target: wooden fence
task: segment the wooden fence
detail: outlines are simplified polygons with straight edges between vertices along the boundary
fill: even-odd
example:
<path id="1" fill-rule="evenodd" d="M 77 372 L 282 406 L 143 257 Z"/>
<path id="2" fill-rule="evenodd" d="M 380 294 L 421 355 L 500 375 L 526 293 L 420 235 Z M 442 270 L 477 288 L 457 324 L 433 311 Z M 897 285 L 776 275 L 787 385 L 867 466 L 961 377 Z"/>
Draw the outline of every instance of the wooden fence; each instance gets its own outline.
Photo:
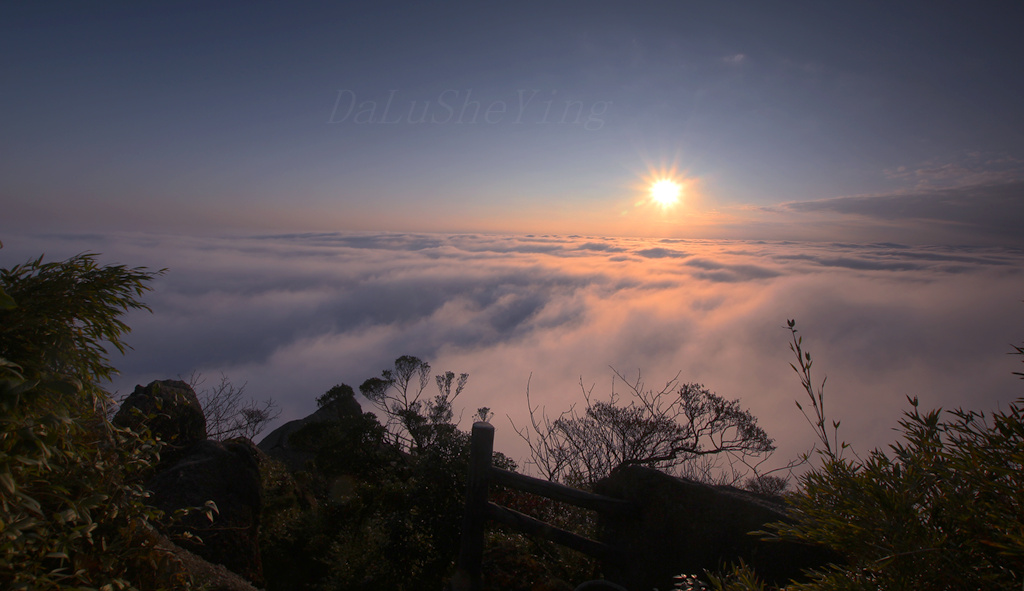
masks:
<path id="1" fill-rule="evenodd" d="M 620 557 L 612 547 L 554 526 L 488 500 L 488 488 L 492 483 L 524 491 L 606 514 L 631 514 L 635 509 L 629 502 L 586 492 L 559 484 L 496 468 L 491 463 L 493 451 L 494 427 L 486 422 L 476 422 L 472 428 L 471 452 L 465 509 L 456 574 L 452 581 L 452 591 L 478 591 L 480 587 L 482 554 L 484 538 L 484 525 L 488 519 L 510 526 L 520 531 L 538 536 L 584 553 L 607 563 L 619 563 Z"/>

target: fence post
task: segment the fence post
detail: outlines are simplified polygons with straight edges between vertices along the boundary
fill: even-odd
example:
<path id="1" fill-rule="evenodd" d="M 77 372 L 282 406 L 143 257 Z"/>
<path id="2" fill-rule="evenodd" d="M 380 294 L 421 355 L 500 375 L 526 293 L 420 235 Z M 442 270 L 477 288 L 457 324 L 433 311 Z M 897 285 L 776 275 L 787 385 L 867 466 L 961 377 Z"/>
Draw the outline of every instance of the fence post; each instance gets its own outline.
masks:
<path id="1" fill-rule="evenodd" d="M 486 422 L 475 422 L 472 427 L 470 461 L 467 483 L 465 511 L 463 519 L 457 569 L 453 577 L 451 586 L 453 591 L 479 591 L 481 584 L 481 568 L 483 544 L 483 530 L 486 517 L 489 478 L 493 449 L 494 427 Z"/>

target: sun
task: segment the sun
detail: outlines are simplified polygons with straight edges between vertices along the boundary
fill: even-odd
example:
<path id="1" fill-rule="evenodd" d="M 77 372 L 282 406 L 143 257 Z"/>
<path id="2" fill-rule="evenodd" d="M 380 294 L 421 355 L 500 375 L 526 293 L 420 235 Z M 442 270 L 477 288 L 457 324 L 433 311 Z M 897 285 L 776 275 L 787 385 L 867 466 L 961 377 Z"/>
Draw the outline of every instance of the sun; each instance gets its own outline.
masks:
<path id="1" fill-rule="evenodd" d="M 650 196 L 652 201 L 663 208 L 668 208 L 678 203 L 682 192 L 682 188 L 680 184 L 670 179 L 660 179 L 652 183 L 650 187 Z"/>

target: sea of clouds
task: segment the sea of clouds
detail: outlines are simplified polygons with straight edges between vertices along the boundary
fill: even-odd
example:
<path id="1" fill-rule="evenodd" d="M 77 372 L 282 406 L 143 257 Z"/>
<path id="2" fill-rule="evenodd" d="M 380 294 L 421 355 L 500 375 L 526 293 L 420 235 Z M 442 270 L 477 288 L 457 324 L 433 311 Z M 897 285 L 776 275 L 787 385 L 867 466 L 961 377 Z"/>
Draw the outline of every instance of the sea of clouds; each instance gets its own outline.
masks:
<path id="1" fill-rule="evenodd" d="M 1007 355 L 1024 337 L 1024 250 L 1003 248 L 925 247 L 907 245 L 602 238 L 578 236 L 521 236 L 370 233 L 325 233 L 234 237 L 194 237 L 134 234 L 5 236 L 0 266 L 7 267 L 44 253 L 50 261 L 86 251 L 100 253 L 100 262 L 168 269 L 145 299 L 154 312 L 129 315 L 131 353 L 113 361 L 122 373 L 111 386 L 122 395 L 138 384 L 201 372 L 212 385 L 224 374 L 258 400 L 272 396 L 283 409 L 281 422 L 315 411 L 315 398 L 337 382 L 357 386 L 408 353 L 430 362 L 436 371 L 469 372 L 469 384 L 455 406 L 464 410 L 461 426 L 467 429 L 478 406 L 495 411 L 496 447 L 521 461 L 526 455 L 509 422 L 525 423 L 527 386 L 535 403 L 553 415 L 582 400 L 581 385 L 600 398 L 623 389 L 612 368 L 657 390 L 672 378 L 701 383 L 726 398 L 740 398 L 779 445 L 778 465 L 808 449 L 815 437 L 793 402 L 805 395 L 792 368 L 786 319 L 794 319 L 813 357 L 816 380 L 829 376 L 824 390 L 829 418 L 841 420 L 840 436 L 860 451 L 890 443 L 908 395 L 919 397 L 924 407 L 995 409 L 1022 395 L 1019 358 Z"/>

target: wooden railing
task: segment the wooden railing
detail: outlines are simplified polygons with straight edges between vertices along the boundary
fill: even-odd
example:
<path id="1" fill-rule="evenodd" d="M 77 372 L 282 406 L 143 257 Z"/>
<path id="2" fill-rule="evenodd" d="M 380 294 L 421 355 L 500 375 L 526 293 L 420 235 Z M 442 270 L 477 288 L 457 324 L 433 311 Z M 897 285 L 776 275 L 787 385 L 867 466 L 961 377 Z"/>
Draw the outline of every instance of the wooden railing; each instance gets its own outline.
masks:
<path id="1" fill-rule="evenodd" d="M 628 502 L 583 491 L 555 483 L 500 469 L 491 465 L 493 450 L 494 427 L 486 422 L 476 422 L 472 428 L 471 450 L 465 509 L 456 574 L 452 581 L 452 591 L 479 591 L 485 522 L 489 519 L 568 547 L 608 563 L 617 563 L 621 556 L 610 546 L 562 529 L 509 508 L 488 501 L 488 488 L 492 483 L 524 491 L 606 514 L 631 514 L 635 508 Z"/>

